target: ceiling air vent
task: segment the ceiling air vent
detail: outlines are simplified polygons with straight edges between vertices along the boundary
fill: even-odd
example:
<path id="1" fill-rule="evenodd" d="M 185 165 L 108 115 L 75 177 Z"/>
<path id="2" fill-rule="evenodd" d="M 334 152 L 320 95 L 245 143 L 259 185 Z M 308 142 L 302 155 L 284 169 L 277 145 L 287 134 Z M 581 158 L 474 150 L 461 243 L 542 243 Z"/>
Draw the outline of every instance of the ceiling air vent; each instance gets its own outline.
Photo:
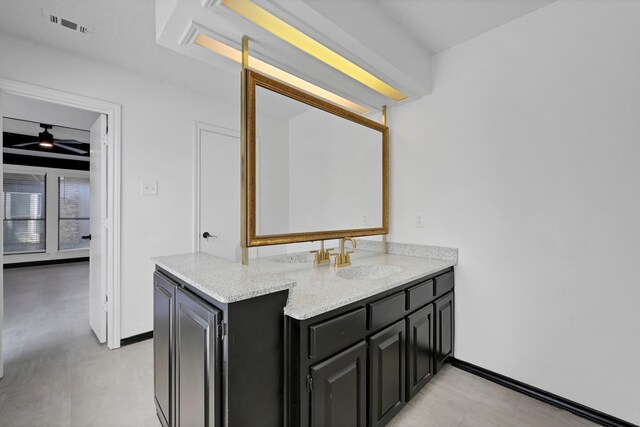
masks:
<path id="1" fill-rule="evenodd" d="M 60 23 L 61 23 L 61 25 L 72 30 L 76 31 L 78 28 L 78 24 L 74 22 L 67 20 L 63 18 Z"/>
<path id="2" fill-rule="evenodd" d="M 51 14 L 45 14 L 46 17 L 48 17 L 48 21 L 53 24 L 73 31 L 76 31 L 82 34 L 88 35 L 92 32 L 87 26 L 81 25 L 73 21 Z"/>

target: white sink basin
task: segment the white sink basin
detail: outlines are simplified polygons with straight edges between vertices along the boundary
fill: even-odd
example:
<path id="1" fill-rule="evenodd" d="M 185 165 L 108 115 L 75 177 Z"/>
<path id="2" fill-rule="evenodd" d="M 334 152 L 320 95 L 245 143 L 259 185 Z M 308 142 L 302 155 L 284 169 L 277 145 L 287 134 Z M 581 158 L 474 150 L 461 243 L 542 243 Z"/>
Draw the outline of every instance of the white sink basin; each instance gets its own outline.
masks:
<path id="1" fill-rule="evenodd" d="M 281 263 L 312 263 L 314 260 L 314 254 L 308 253 L 295 253 L 297 254 L 285 255 L 277 257 L 271 259 L 272 262 Z"/>
<path id="2" fill-rule="evenodd" d="M 352 280 L 379 279 L 386 277 L 399 272 L 403 269 L 399 267 L 391 265 L 359 265 L 357 266 L 352 266 L 340 269 L 336 273 L 337 276 L 345 279 Z"/>

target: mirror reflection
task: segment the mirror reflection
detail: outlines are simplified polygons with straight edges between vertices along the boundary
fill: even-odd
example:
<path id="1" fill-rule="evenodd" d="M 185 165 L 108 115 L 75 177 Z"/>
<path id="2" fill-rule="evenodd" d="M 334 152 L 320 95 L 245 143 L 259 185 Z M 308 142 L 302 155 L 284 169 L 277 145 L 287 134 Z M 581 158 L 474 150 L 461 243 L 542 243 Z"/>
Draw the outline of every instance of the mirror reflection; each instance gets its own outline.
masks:
<path id="1" fill-rule="evenodd" d="M 261 87 L 257 85 L 255 95 L 256 174 L 256 236 L 325 231 L 363 229 L 383 227 L 383 137 L 381 132 Z"/>

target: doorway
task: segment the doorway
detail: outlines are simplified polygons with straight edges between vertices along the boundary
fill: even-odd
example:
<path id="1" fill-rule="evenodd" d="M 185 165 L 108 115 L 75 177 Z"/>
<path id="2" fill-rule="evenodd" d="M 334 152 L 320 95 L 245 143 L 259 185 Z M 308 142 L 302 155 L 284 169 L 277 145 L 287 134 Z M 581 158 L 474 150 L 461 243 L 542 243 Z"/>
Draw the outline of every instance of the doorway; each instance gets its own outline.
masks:
<path id="1" fill-rule="evenodd" d="M 120 230 L 120 106 L 115 104 L 4 79 L 0 79 L 0 119 L 6 116 L 4 108 L 7 99 L 20 99 L 32 102 L 44 102 L 54 104 L 58 111 L 67 108 L 77 109 L 95 115 L 96 119 L 89 131 L 91 168 L 97 175 L 91 177 L 91 193 L 98 198 L 92 197 L 92 210 L 100 212 L 91 222 L 90 262 L 92 271 L 91 280 L 90 324 L 100 342 L 106 342 L 109 349 L 119 348 L 120 344 L 120 282 L 119 278 Z M 2 311 L 4 307 L 4 280 L 0 276 L 0 330 L 2 330 Z M 2 337 L 0 333 L 0 378 L 3 374 Z M 3 133 L 2 125 L 0 120 L 0 139 Z M 0 177 L 4 176 L 4 166 L 0 172 Z M 0 252 L 0 262 L 4 258 Z M 71 144 L 62 144 L 72 148 Z M 3 211 L 5 211 L 3 198 Z"/>

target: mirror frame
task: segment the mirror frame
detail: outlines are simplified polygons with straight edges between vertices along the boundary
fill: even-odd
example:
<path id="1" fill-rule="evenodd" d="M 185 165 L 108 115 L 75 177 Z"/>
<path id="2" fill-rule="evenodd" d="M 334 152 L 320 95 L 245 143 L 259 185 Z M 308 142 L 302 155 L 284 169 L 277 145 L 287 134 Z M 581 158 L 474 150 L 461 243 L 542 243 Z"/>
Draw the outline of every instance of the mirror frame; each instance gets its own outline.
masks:
<path id="1" fill-rule="evenodd" d="M 243 79 L 244 84 L 243 91 L 243 121 L 247 126 L 243 128 L 245 137 L 242 146 L 242 163 L 243 169 L 242 190 L 242 241 L 244 247 L 253 247 L 334 239 L 345 237 L 357 237 L 375 235 L 386 235 L 389 231 L 389 130 L 387 126 L 340 107 L 249 69 L 245 69 Z M 382 227 L 302 232 L 284 234 L 262 235 L 256 235 L 256 90 L 258 86 L 353 122 L 380 132 L 382 140 Z"/>

